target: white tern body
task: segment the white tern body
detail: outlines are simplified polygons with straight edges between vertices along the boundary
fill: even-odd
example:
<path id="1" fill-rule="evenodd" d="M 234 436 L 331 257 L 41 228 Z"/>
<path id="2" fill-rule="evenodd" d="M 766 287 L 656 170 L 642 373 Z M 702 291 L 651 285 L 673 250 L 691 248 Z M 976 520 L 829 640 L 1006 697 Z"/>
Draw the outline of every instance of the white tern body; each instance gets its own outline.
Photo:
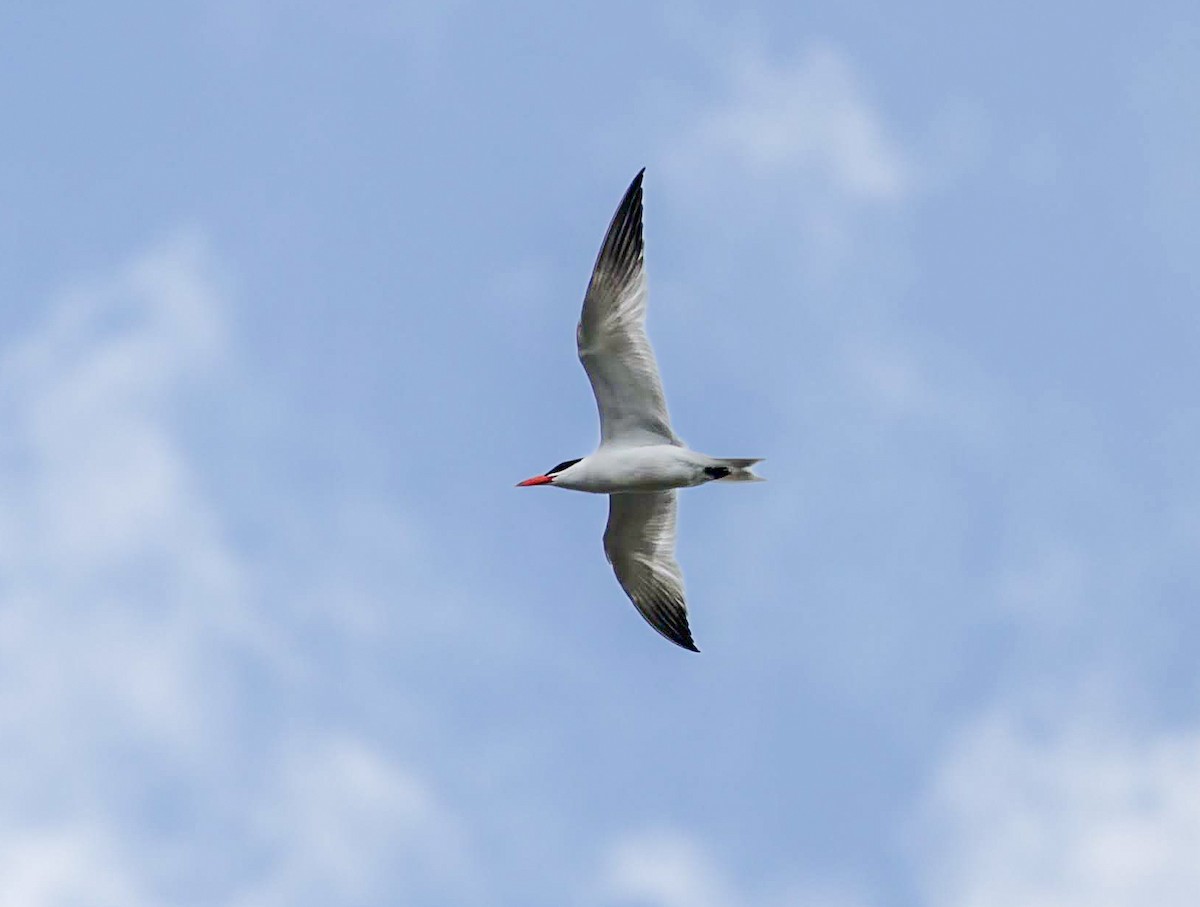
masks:
<path id="1" fill-rule="evenodd" d="M 593 270 L 577 331 L 578 353 L 594 391 L 601 423 L 601 443 L 593 455 L 564 462 L 543 474 L 521 482 L 520 486 L 548 485 L 611 496 L 609 518 L 604 537 L 605 552 L 621 585 L 644 618 L 663 636 L 682 647 L 697 652 L 689 627 L 681 571 L 675 558 L 676 490 L 713 481 L 740 482 L 761 480 L 749 468 L 760 460 L 717 458 L 690 450 L 676 437 L 671 427 L 658 370 L 644 327 L 647 298 L 643 251 L 642 198 L 643 173 L 639 173 L 628 189 L 610 225 Z"/>

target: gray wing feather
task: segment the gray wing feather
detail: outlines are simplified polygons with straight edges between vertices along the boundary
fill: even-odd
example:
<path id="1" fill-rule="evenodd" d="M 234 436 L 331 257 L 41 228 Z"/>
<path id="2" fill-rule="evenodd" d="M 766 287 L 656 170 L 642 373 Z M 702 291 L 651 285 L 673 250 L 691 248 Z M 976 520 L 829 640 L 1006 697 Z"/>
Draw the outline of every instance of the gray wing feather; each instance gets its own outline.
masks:
<path id="1" fill-rule="evenodd" d="M 676 492 L 669 491 L 653 493 L 610 494 L 610 513 L 604 537 L 605 553 L 621 586 L 647 622 L 665 638 L 686 649 L 697 651 L 688 623 L 682 573 L 674 555 L 676 531 Z"/>
<path id="2" fill-rule="evenodd" d="M 614 216 L 600 250 L 586 294 L 577 331 L 578 355 L 592 385 L 601 421 L 601 444 L 617 440 L 624 445 L 679 444 L 672 430 L 655 357 L 644 328 L 647 301 L 642 222 L 642 170 L 632 182 Z"/>

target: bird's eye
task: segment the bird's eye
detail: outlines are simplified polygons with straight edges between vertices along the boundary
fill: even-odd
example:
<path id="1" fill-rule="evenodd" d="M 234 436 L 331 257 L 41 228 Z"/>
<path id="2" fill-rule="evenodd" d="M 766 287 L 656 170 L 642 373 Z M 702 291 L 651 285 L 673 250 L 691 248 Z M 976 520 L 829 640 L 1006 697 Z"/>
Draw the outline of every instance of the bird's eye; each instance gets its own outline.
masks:
<path id="1" fill-rule="evenodd" d="M 564 461 L 546 472 L 545 475 L 551 475 L 556 474 L 572 466 L 580 461 L 580 459 L 574 459 L 572 460 Z"/>

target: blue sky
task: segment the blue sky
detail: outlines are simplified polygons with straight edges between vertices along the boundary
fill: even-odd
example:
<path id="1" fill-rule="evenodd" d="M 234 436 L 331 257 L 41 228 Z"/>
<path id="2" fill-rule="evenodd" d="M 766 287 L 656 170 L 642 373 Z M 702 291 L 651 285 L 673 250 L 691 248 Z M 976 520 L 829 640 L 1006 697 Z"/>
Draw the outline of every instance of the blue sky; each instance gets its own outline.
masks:
<path id="1" fill-rule="evenodd" d="M 1193 3 L 1005 5 L 839 3 L 819 10 L 780 3 L 428 4 L 216 0 L 196 3 L 10 4 L 0 10 L 0 287 L 0 907 L 195 905 L 572 905 L 576 907 L 948 907 L 1194 905 L 1200 887 L 1200 694 L 1193 641 L 1200 632 L 1199 316 L 1200 14 Z M 680 548 L 700 657 L 676 650 L 643 625 L 604 564 L 602 498 L 512 489 L 514 482 L 595 445 L 595 410 L 571 341 L 587 273 L 621 191 L 644 165 L 651 325 L 677 432 L 714 455 L 765 456 L 766 485 L 699 488 L 682 496 Z"/>

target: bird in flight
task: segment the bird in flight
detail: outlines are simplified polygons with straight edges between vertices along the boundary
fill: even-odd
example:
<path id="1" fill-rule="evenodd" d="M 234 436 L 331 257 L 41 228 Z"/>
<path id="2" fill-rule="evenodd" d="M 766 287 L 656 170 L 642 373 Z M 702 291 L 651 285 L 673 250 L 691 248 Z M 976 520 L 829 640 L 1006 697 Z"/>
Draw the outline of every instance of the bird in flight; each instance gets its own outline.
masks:
<path id="1" fill-rule="evenodd" d="M 712 457 L 689 449 L 677 438 L 671 427 L 657 364 L 644 327 L 647 299 L 643 246 L 643 168 L 632 181 L 611 222 L 597 258 L 585 297 L 576 336 L 578 355 L 592 385 L 601 424 L 601 441 L 596 451 L 586 457 L 564 461 L 545 473 L 518 483 L 518 487 L 548 486 L 609 495 L 609 515 L 603 541 L 605 553 L 621 586 L 648 623 L 665 638 L 687 650 L 698 651 L 689 628 L 681 568 L 675 558 L 676 528 L 676 489 L 717 481 L 728 482 L 762 481 L 750 468 L 760 459 Z"/>

